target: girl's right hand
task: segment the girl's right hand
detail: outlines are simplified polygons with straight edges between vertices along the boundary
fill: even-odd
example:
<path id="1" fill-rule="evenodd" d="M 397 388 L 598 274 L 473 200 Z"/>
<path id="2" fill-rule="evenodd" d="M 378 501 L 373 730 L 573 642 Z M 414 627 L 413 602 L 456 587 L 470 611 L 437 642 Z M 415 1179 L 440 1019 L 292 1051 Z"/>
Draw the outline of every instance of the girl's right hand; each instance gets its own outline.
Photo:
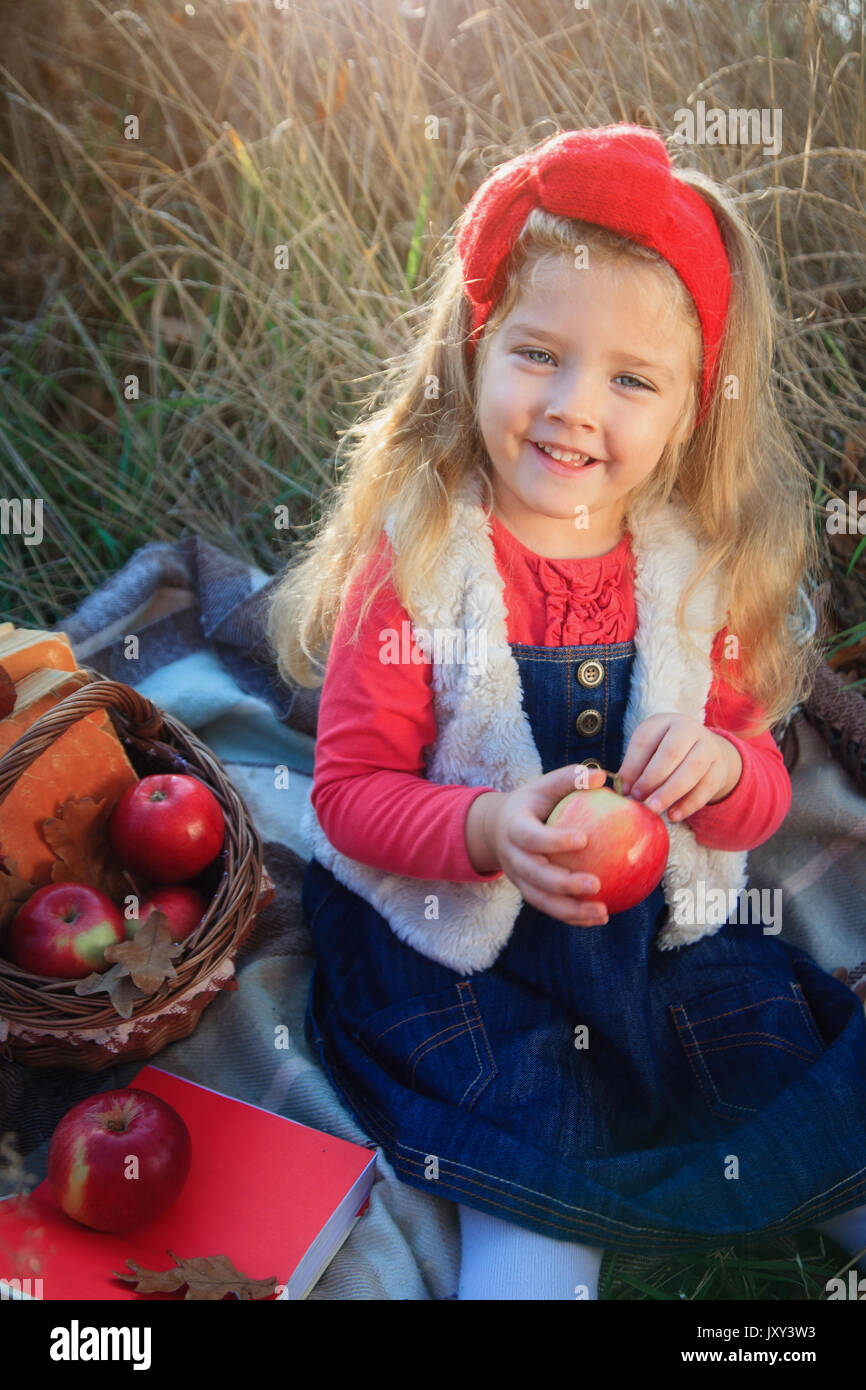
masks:
<path id="1" fill-rule="evenodd" d="M 550 862 L 549 855 L 583 847 L 588 843 L 586 834 L 545 825 L 546 819 L 560 800 L 581 785 L 592 788 L 605 785 L 606 773 L 600 768 L 582 768 L 583 781 L 576 785 L 575 772 L 577 765 L 569 765 L 532 780 L 504 796 L 492 809 L 489 830 L 491 844 L 501 869 L 518 888 L 526 901 L 549 916 L 566 923 L 582 926 L 603 924 L 609 919 L 605 903 L 591 897 L 600 891 L 600 881 L 597 875 L 573 872 Z"/>

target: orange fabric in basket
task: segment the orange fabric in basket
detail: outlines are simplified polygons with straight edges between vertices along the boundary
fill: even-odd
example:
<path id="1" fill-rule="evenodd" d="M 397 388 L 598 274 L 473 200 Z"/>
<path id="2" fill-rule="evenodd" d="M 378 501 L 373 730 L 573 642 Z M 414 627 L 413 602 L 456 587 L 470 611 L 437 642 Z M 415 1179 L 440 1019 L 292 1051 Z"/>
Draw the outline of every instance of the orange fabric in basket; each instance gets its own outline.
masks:
<path id="1" fill-rule="evenodd" d="M 59 807 L 70 797 L 110 798 L 113 804 L 128 786 L 139 780 L 123 749 L 107 711 L 99 708 L 70 726 L 22 773 L 0 806 L 0 854 L 16 863 L 18 873 L 29 880 L 54 864 L 55 856 L 41 835 L 43 819 L 55 816 Z M 13 713 L 0 722 L 0 756 L 46 711 L 80 686 L 72 679 L 17 714 Z"/>
<path id="2" fill-rule="evenodd" d="M 76 669 L 76 661 L 65 633 L 55 634 L 46 634 L 42 640 L 22 649 L 5 655 L 0 652 L 0 662 L 7 671 L 13 682 L 17 682 L 41 667 L 72 671 Z"/>

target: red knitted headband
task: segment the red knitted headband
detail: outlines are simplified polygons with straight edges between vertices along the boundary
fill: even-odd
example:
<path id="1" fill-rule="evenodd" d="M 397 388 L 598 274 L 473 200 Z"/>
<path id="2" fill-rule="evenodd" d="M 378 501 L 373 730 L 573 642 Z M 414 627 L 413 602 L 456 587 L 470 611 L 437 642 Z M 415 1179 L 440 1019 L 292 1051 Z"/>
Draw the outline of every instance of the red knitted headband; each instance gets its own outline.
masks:
<path id="1" fill-rule="evenodd" d="M 704 351 L 699 422 L 703 420 L 711 398 L 718 352 L 726 318 L 730 289 L 730 268 L 715 216 L 697 192 L 676 177 L 665 145 L 659 134 L 640 126 L 622 123 L 592 129 L 563 131 L 534 149 L 497 167 L 475 192 L 461 215 L 456 245 L 463 270 L 465 291 L 475 308 L 467 351 L 470 360 L 487 318 L 506 287 L 505 263 L 530 211 L 535 207 L 600 225 L 656 250 L 673 266 L 691 294 L 701 322 Z"/>

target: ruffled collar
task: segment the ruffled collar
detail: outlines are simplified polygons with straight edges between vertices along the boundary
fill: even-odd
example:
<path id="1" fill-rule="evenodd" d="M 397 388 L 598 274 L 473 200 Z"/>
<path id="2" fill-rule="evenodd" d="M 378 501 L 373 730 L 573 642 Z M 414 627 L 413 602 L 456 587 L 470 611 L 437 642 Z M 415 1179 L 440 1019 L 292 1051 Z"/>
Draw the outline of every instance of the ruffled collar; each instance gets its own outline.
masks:
<path id="1" fill-rule="evenodd" d="M 626 531 L 613 549 L 601 556 L 555 559 L 540 556 L 521 543 L 495 515 L 491 515 L 494 538 L 508 556 L 512 574 L 526 573 L 543 597 L 546 611 L 544 646 L 558 646 L 608 642 L 626 640 L 632 613 L 626 597 L 631 590 L 633 555 L 630 531 Z"/>

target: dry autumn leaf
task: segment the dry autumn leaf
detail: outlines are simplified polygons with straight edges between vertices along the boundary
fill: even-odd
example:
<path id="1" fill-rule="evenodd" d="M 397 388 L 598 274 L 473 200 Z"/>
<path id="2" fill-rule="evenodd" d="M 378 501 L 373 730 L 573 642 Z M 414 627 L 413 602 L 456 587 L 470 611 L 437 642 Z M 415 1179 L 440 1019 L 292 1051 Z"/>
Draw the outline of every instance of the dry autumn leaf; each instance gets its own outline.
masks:
<path id="1" fill-rule="evenodd" d="M 266 1299 L 276 1293 L 277 1281 L 275 1276 L 262 1280 L 254 1279 L 237 1270 L 227 1256 L 221 1255 L 183 1259 L 166 1250 L 177 1267 L 163 1271 L 148 1270 L 130 1258 L 125 1262 L 134 1273 L 111 1271 L 120 1279 L 131 1282 L 137 1281 L 135 1291 L 140 1293 L 161 1292 L 172 1292 L 187 1285 L 186 1300 L 220 1300 L 230 1293 L 242 1300 Z"/>
<path id="2" fill-rule="evenodd" d="M 168 918 L 161 911 L 152 911 L 144 925 L 139 927 L 133 940 L 122 942 L 106 947 L 104 955 L 105 960 L 122 964 L 137 986 L 145 993 L 152 993 L 168 979 L 175 979 L 177 974 L 171 961 L 183 951 L 182 943 L 173 943 Z"/>
<path id="3" fill-rule="evenodd" d="M 104 992 L 108 994 L 117 1013 L 125 1019 L 130 1019 L 135 1003 L 146 995 L 153 992 L 168 979 L 177 978 L 171 959 L 182 952 L 182 944 L 171 942 L 171 931 L 168 919 L 163 912 L 153 911 L 144 926 L 139 928 L 134 940 L 115 944 L 105 949 L 105 960 L 111 963 L 111 969 L 93 973 L 75 983 L 74 992 L 80 996 Z"/>
<path id="4" fill-rule="evenodd" d="M 112 1004 L 118 1014 L 125 1019 L 130 1019 L 135 1002 L 144 997 L 143 992 L 135 984 L 128 972 L 127 966 L 122 962 L 114 965 L 107 971 L 95 972 L 76 982 L 73 990 L 78 996 L 88 995 L 103 991 L 108 993 Z"/>
<path id="5" fill-rule="evenodd" d="M 59 807 L 57 816 L 46 818 L 42 825 L 42 837 L 58 858 L 50 870 L 54 882 L 79 882 L 88 884 L 115 900 L 128 891 L 128 880 L 116 858 L 108 835 L 108 823 L 115 805 L 107 797 L 97 801 L 91 797 L 78 798 L 70 797 Z"/>

